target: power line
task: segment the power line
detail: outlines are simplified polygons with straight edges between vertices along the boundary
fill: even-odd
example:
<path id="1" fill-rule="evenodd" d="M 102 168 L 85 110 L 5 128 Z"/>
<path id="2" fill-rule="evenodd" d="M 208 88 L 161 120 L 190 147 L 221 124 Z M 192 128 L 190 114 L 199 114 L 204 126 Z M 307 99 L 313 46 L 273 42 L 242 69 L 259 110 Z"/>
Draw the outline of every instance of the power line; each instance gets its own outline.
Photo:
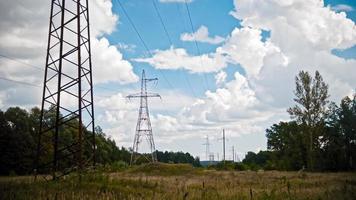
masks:
<path id="1" fill-rule="evenodd" d="M 185 4 L 188 15 L 191 28 L 192 32 L 193 33 L 194 33 L 194 29 L 191 17 L 190 11 L 186 0 L 185 0 Z M 198 45 L 197 41 L 194 34 L 193 35 L 193 36 L 195 44 L 197 50 L 199 55 L 200 55 L 200 49 Z"/>
<path id="2" fill-rule="evenodd" d="M 2 57 L 13 61 L 27 66 L 32 68 L 37 69 L 41 71 L 45 71 L 43 69 L 34 65 L 23 62 L 16 58 L 15 58 L 1 54 L 0 53 L 0 57 Z M 94 87 L 103 89 L 112 91 L 116 92 L 120 92 L 119 91 L 114 89 L 101 86 L 94 86 Z M 32 84 L 30 83 L 24 82 L 12 80 L 6 78 L 2 78 L 3 80 L 7 79 L 6 80 L 14 82 L 20 82 L 24 84 Z M 41 87 L 42 86 L 34 85 L 37 87 Z"/>
<path id="3" fill-rule="evenodd" d="M 158 17 L 159 17 L 160 21 L 161 24 L 164 30 L 166 37 L 167 37 L 171 47 L 172 46 L 173 46 L 172 40 L 168 32 L 159 10 L 157 5 L 155 1 L 156 0 L 152 0 L 152 2 Z M 194 97 L 197 98 L 197 97 L 186 74 L 184 74 L 185 80 L 187 81 L 185 81 L 190 89 Z"/>
<path id="4" fill-rule="evenodd" d="M 183 17 L 183 16 L 179 7 L 179 4 L 177 4 L 176 9 L 177 7 L 177 11 L 179 15 L 180 20 L 181 18 L 183 28 L 185 32 L 189 32 L 186 29 L 186 22 Z M 192 86 L 186 74 L 184 74 L 184 78 L 186 79 L 186 82 L 188 86 L 192 92 L 193 95 L 196 99 L 197 97 L 198 96 L 194 93 L 196 92 L 194 91 Z M 184 42 L 182 45 L 184 46 Z"/>
<path id="5" fill-rule="evenodd" d="M 41 88 L 42 86 L 27 82 L 15 80 L 3 77 L 0 77 L 0 79 L 6 81 L 18 84 L 29 86 L 34 87 Z M 103 97 L 108 98 L 112 96 L 100 95 L 95 95 L 99 97 Z M 99 88 L 107 89 L 112 91 L 116 91 L 115 90 L 107 88 L 101 87 Z"/>
<path id="6" fill-rule="evenodd" d="M 153 56 L 144 40 L 143 39 L 141 35 L 135 25 L 132 20 L 128 14 L 126 10 L 120 1 L 121 0 L 116 0 L 123 11 L 125 16 L 126 16 L 129 21 L 129 22 L 138 36 L 141 42 L 146 50 L 146 51 L 149 55 L 149 56 L 153 57 Z M 172 85 L 168 80 L 164 74 L 161 69 L 158 69 L 158 70 L 169 86 L 170 87 L 173 89 L 174 89 Z"/>
<path id="7" fill-rule="evenodd" d="M 123 11 L 125 16 L 126 16 L 129 21 L 129 22 L 138 36 L 145 49 L 146 49 L 147 53 L 151 55 L 151 54 L 148 47 L 142 37 L 135 25 L 126 11 L 126 10 L 122 4 L 121 4 L 120 0 L 116 0 L 119 4 L 119 5 Z"/>
<path id="8" fill-rule="evenodd" d="M 21 81 L 10 79 L 4 77 L 0 77 L 0 80 L 2 80 L 14 83 L 23 85 L 32 87 L 41 88 L 42 88 L 42 86 L 33 84 L 28 82 Z M 105 98 L 109 98 L 112 96 L 102 95 L 94 95 L 97 97 Z M 123 98 L 124 100 L 124 97 Z"/>
<path id="9" fill-rule="evenodd" d="M 27 66 L 33 68 L 43 71 L 45 71 L 41 68 L 37 67 L 34 65 L 29 64 L 21 61 L 19 59 L 15 58 L 0 54 L 0 57 L 3 57 L 13 61 Z M 27 82 L 18 81 L 2 77 L 0 77 L 0 79 L 8 81 L 15 82 L 21 84 L 22 84 L 30 85 L 32 84 Z M 95 87 L 103 89 L 112 91 L 117 92 L 118 92 L 117 90 L 101 86 L 95 86 Z M 31 86 L 40 87 L 42 86 L 37 85 L 33 85 Z"/>
<path id="10" fill-rule="evenodd" d="M 195 36 L 194 33 L 194 29 L 191 16 L 187 1 L 188 0 L 185 0 L 185 5 L 189 19 L 190 24 L 193 36 L 193 37 L 197 51 L 198 54 L 200 58 L 201 64 L 202 68 L 203 66 L 202 57 L 199 55 L 201 54 L 200 49 Z M 206 75 L 204 72 L 204 77 L 205 81 L 206 89 L 208 89 L 208 84 Z"/>
<path id="11" fill-rule="evenodd" d="M 161 24 L 162 25 L 166 35 L 168 39 L 171 46 L 173 46 L 172 43 L 171 37 L 170 36 L 165 25 L 161 15 L 158 8 L 156 3 L 155 0 L 152 0 L 153 5 L 158 16 L 160 20 Z"/>
<path id="12" fill-rule="evenodd" d="M 4 77 L 0 77 L 0 80 L 2 80 L 10 82 L 17 84 L 33 87 L 40 88 L 42 88 L 42 86 L 33 84 L 28 82 L 21 81 L 10 79 Z M 110 98 L 113 96 L 103 95 L 97 95 L 96 93 L 95 97 L 104 98 Z M 101 88 L 117 92 L 116 90 L 102 87 L 101 86 L 98 88 Z M 123 99 L 125 99 L 124 96 Z M 107 109 L 110 110 L 112 109 Z"/>
<path id="13" fill-rule="evenodd" d="M 0 77 L 1 80 L 5 80 L 6 81 L 15 83 L 28 86 L 36 87 L 41 88 L 41 87 L 42 86 L 36 85 L 32 83 L 21 81 L 10 79 L 4 77 Z"/>
<path id="14" fill-rule="evenodd" d="M 93 87 L 100 88 L 105 90 L 109 90 L 115 92 L 121 92 L 119 91 L 111 88 L 100 86 L 95 86 Z"/>
<path id="15" fill-rule="evenodd" d="M 28 82 L 21 81 L 10 79 L 4 77 L 0 77 L 0 80 L 2 80 L 10 82 L 17 84 L 23 85 L 31 87 L 42 88 L 42 86 L 33 84 Z M 101 95 L 95 95 L 95 97 L 104 98 L 109 98 L 113 96 Z M 106 109 L 109 110 L 114 110 L 112 109 Z M 123 96 L 122 99 L 125 99 Z"/>
<path id="16" fill-rule="evenodd" d="M 44 71 L 43 69 L 34 65 L 29 64 L 21 61 L 19 59 L 8 56 L 1 54 L 0 53 L 0 57 L 2 57 L 13 61 L 27 66 L 38 70 Z"/>
<path id="17" fill-rule="evenodd" d="M 188 32 L 187 30 L 187 26 L 185 18 L 182 13 L 182 12 L 184 8 L 181 9 L 179 5 L 180 4 L 176 4 L 176 9 L 179 15 L 180 20 L 181 19 L 183 30 L 184 28 L 184 32 Z"/>

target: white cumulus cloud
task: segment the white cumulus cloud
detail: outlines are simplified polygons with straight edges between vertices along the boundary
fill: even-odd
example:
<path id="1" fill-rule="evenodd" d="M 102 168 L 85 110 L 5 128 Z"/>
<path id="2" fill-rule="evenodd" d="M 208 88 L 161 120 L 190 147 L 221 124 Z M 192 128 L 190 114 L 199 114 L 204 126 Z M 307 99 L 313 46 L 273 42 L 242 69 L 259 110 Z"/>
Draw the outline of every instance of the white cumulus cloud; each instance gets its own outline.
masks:
<path id="1" fill-rule="evenodd" d="M 225 67 L 226 67 L 226 63 L 224 57 L 217 54 L 205 54 L 197 56 L 193 56 L 188 54 L 186 50 L 182 48 L 175 48 L 171 47 L 170 49 L 166 50 L 154 50 L 153 57 L 149 58 L 137 58 L 133 61 L 139 62 L 143 62 L 148 63 L 156 68 L 161 69 L 171 69 L 173 70 L 182 68 L 187 70 L 193 73 L 212 72 L 216 72 Z"/>
<path id="2" fill-rule="evenodd" d="M 219 85 L 225 82 L 227 76 L 226 72 L 222 71 L 219 72 L 215 75 L 216 85 Z"/>
<path id="3" fill-rule="evenodd" d="M 94 79 L 94 83 L 104 83 L 112 81 L 113 82 L 125 83 L 129 83 L 138 81 L 138 76 L 133 73 L 133 67 L 130 62 L 124 59 L 122 54 L 117 49 L 115 46 L 109 44 L 108 40 L 104 37 L 100 39 L 93 38 L 92 43 L 93 48 L 92 52 L 93 52 L 92 58 L 95 65 L 93 68 Z"/>
<path id="4" fill-rule="evenodd" d="M 349 12 L 354 10 L 353 7 L 345 4 L 337 4 L 339 5 L 332 6 L 331 9 L 337 12 L 342 12 L 340 11 Z"/>
<path id="5" fill-rule="evenodd" d="M 6 78 L 21 81 L 28 82 L 32 84 L 42 86 L 43 82 L 43 71 L 21 64 L 24 63 L 44 70 L 47 44 L 47 38 L 49 21 L 50 1 L 44 2 L 40 0 L 25 0 L 20 3 L 15 1 L 0 1 L 0 41 L 0 53 L 16 60 L 17 62 L 1 57 L 0 62 L 2 66 L 7 66 L 0 68 L 0 75 Z M 133 73 L 131 63 L 124 58 L 119 50 L 108 42 L 105 35 L 110 34 L 115 30 L 119 17 L 112 12 L 112 0 L 89 0 L 90 15 L 91 40 L 93 67 L 94 72 L 93 74 L 94 84 L 108 82 L 130 83 L 138 80 L 138 77 Z M 2 87 L 9 84 L 1 84 L 0 91 L 5 94 L 1 96 L 1 101 L 4 106 L 19 105 L 25 105 L 20 99 L 24 99 L 22 93 L 11 93 L 8 87 Z M 27 105 L 38 105 L 41 98 L 27 98 L 32 101 L 25 104 Z M 21 90 L 22 85 L 12 83 L 11 88 Z M 35 91 L 40 90 L 40 87 L 30 89 Z"/>
<path id="6" fill-rule="evenodd" d="M 283 63 L 283 65 L 287 65 L 287 57 L 282 53 L 280 49 L 268 40 L 266 42 L 262 42 L 261 30 L 248 27 L 241 28 L 236 28 L 232 31 L 231 36 L 229 36 L 226 42 L 222 46 L 217 48 L 217 53 L 227 56 L 229 62 L 236 64 L 241 64 L 244 68 L 249 76 L 257 76 L 261 69 L 264 64 L 264 59 L 269 56 L 276 55 L 276 62 Z"/>
<path id="7" fill-rule="evenodd" d="M 141 58 L 139 62 L 146 62 L 157 68 L 172 69 L 184 68 L 190 71 L 209 72 L 217 72 L 215 76 L 218 87 L 215 91 L 207 91 L 205 95 L 182 109 L 176 117 L 176 126 L 183 130 L 192 129 L 196 135 L 212 134 L 221 127 L 225 127 L 238 135 L 245 133 L 259 134 L 263 137 L 265 129 L 281 120 L 288 120 L 287 108 L 293 105 L 294 76 L 301 70 L 309 70 L 312 74 L 315 70 L 319 70 L 330 87 L 331 100 L 338 101 L 344 96 L 350 94 L 351 89 L 356 87 L 353 76 L 356 72 L 356 59 L 345 60 L 332 54 L 331 49 L 344 49 L 356 45 L 356 30 L 354 22 L 346 17 L 344 13 L 337 13 L 324 5 L 322 1 L 316 0 L 307 1 L 301 0 L 291 0 L 287 1 L 271 0 L 262 1 L 258 0 L 234 0 L 235 10 L 231 14 L 241 21 L 241 27 L 234 28 L 225 40 L 214 52 L 195 56 L 189 55 L 185 49 L 177 48 L 172 48 L 165 50 L 156 50 L 151 58 Z M 236 72 L 232 81 L 221 84 L 225 77 L 222 70 L 230 64 L 240 64 L 245 73 Z M 208 56 L 212 59 L 217 58 L 221 60 L 220 65 L 208 66 L 204 69 L 199 68 L 200 62 L 199 56 Z M 270 38 L 262 39 L 262 29 L 270 32 Z M 172 131 L 172 138 L 177 132 Z"/>
<path id="8" fill-rule="evenodd" d="M 181 40 L 184 41 L 194 41 L 203 42 L 211 44 L 218 44 L 223 42 L 224 40 L 224 38 L 219 36 L 211 37 L 209 37 L 209 32 L 207 27 L 205 26 L 201 26 L 196 32 L 192 33 L 182 33 L 180 37 Z"/>

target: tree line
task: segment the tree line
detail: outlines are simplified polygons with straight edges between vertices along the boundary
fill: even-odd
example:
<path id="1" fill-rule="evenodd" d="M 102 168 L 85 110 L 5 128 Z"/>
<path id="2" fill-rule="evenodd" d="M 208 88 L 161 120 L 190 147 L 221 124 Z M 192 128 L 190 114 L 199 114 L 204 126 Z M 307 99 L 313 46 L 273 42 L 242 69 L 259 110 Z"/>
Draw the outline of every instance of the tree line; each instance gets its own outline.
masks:
<path id="1" fill-rule="evenodd" d="M 0 111 L 0 175 L 20 174 L 19 175 L 32 173 L 34 169 L 34 162 L 36 154 L 36 149 L 37 145 L 40 109 L 35 107 L 28 111 L 19 107 L 11 107 L 4 111 Z M 119 162 L 123 163 L 127 166 L 130 162 L 131 154 L 131 150 L 124 147 L 118 147 L 115 141 L 106 135 L 98 125 L 95 129 L 96 136 L 95 139 L 97 148 L 96 151 L 96 160 L 99 166 L 106 166 L 115 165 Z M 157 151 L 156 153 L 159 162 L 174 163 L 189 163 L 195 166 L 200 166 L 199 158 L 195 158 L 188 153 L 179 152 Z M 62 141 L 61 145 L 66 146 L 72 144 L 76 134 L 76 130 L 68 127 L 61 133 Z M 50 152 L 44 155 L 44 160 L 48 160 L 52 159 L 53 145 L 51 139 L 45 139 L 41 142 L 45 152 Z M 88 145 L 84 145 L 84 156 L 88 157 L 90 153 L 90 148 Z M 50 121 L 54 116 L 50 114 L 45 116 L 45 120 Z M 84 130 L 84 135 L 91 135 L 91 132 Z M 70 165 L 66 161 L 63 165 Z"/>
<path id="2" fill-rule="evenodd" d="M 266 130 L 267 144 L 267 151 L 261 151 L 257 153 L 251 152 L 247 153 L 242 163 L 219 163 L 216 169 L 235 169 L 239 170 L 252 169 L 260 169 L 295 170 L 306 169 L 312 171 L 335 171 L 356 170 L 356 94 L 344 97 L 338 105 L 329 101 L 328 86 L 317 70 L 313 76 L 305 71 L 301 71 L 296 77 L 296 87 L 294 92 L 296 105 L 287 110 L 291 118 L 291 121 L 282 121 L 273 125 Z M 17 174 L 27 174 L 32 173 L 36 151 L 38 132 L 40 109 L 36 107 L 28 111 L 18 107 L 11 107 L 4 111 L 0 111 L 0 175 Z M 114 165 L 121 162 L 127 165 L 130 161 L 132 150 L 117 146 L 114 140 L 107 136 L 99 126 L 95 128 L 97 149 L 96 154 L 96 160 L 99 165 Z M 168 163 L 189 163 L 195 166 L 200 166 L 199 158 L 182 152 L 155 151 L 158 161 Z M 69 128 L 64 131 L 64 146 L 71 144 L 77 131 Z M 50 152 L 53 145 L 51 140 L 44 140 L 44 145 Z M 90 154 L 89 146 L 84 146 L 84 154 Z M 45 116 L 45 120 L 51 121 L 54 116 L 50 114 Z M 90 135 L 90 131 L 84 130 L 85 134 Z M 48 153 L 47 160 L 51 159 Z"/>
<path id="3" fill-rule="evenodd" d="M 287 110 L 291 117 L 291 121 L 282 121 L 273 125 L 266 130 L 267 144 L 267 151 L 261 151 L 257 154 L 253 152 L 248 152 L 243 163 L 254 168 L 274 169 L 283 170 L 295 170 L 306 169 L 312 171 L 335 171 L 356 170 L 356 93 L 351 97 L 347 96 L 342 99 L 339 105 L 329 101 L 328 86 L 318 71 L 315 72 L 314 77 L 306 71 L 302 71 L 295 77 L 296 87 L 294 92 L 295 96 L 294 100 L 296 105 Z"/>

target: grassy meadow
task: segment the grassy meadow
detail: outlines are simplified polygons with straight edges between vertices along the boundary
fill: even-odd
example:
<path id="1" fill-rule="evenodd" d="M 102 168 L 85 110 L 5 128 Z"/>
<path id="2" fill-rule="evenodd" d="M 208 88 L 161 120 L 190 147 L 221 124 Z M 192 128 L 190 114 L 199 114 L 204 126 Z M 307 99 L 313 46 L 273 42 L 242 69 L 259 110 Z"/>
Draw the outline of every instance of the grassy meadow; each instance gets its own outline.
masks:
<path id="1" fill-rule="evenodd" d="M 328 199 L 333 200 L 352 199 L 356 199 L 356 173 L 318 173 L 296 172 L 264 171 L 219 171 L 194 168 L 189 165 L 181 164 L 148 164 L 150 165 L 137 166 L 117 171 L 100 170 L 84 173 L 79 182 L 79 175 L 73 174 L 65 177 L 58 181 L 44 181 L 41 177 L 35 182 L 33 177 L 29 176 L 0 177 L 0 199 L 97 199 L 185 199 L 211 199 L 272 200 L 307 199 Z"/>

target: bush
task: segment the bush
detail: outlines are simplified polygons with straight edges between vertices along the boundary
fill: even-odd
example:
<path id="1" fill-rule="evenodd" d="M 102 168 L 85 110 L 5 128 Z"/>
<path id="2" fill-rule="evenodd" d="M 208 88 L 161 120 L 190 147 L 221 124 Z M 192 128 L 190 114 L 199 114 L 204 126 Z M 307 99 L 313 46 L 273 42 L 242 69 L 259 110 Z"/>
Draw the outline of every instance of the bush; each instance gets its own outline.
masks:
<path id="1" fill-rule="evenodd" d="M 235 166 L 235 170 L 244 171 L 249 170 L 249 166 L 243 163 L 236 163 Z"/>
<path id="2" fill-rule="evenodd" d="M 231 161 L 227 161 L 223 162 L 223 161 L 216 164 L 217 165 L 212 165 L 208 166 L 208 169 L 223 170 L 242 170 L 240 171 L 248 170 L 249 168 L 246 164 L 240 163 L 236 163 Z"/>
<path id="3" fill-rule="evenodd" d="M 111 171 L 122 171 L 128 168 L 128 164 L 126 162 L 122 161 L 117 161 L 113 163 L 112 163 L 110 167 L 111 169 Z"/>
<path id="4" fill-rule="evenodd" d="M 143 164 L 138 166 L 134 166 L 130 171 L 132 173 L 143 173 L 147 175 L 160 175 L 164 176 L 177 175 L 183 175 L 192 174 L 198 171 L 197 169 L 194 169 L 192 165 L 188 164 L 177 164 L 157 163 L 150 163 L 146 164 Z"/>

